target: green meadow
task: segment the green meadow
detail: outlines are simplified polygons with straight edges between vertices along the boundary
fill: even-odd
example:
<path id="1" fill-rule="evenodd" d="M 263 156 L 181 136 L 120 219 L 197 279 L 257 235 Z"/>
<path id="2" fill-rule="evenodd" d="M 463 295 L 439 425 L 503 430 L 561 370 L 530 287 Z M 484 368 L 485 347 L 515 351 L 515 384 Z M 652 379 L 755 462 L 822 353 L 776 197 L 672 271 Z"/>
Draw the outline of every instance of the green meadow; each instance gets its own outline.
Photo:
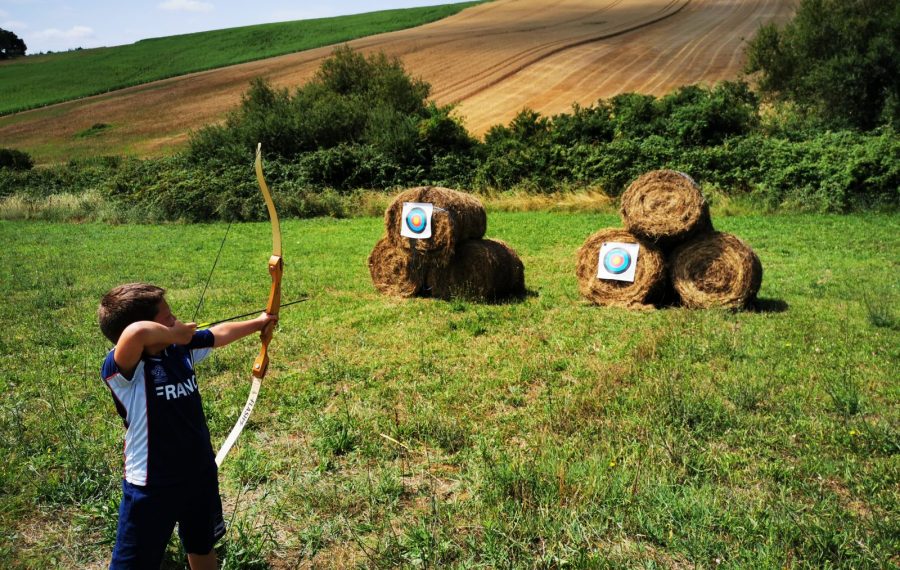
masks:
<path id="1" fill-rule="evenodd" d="M 511 243 L 525 261 L 528 297 L 508 304 L 389 299 L 376 293 L 370 282 L 365 259 L 384 229 L 382 218 L 284 220 L 285 302 L 308 294 L 309 301 L 285 309 L 270 349 L 272 363 L 251 421 L 220 472 L 229 531 L 218 551 L 225 568 L 895 568 L 900 562 L 900 306 L 900 216 L 877 214 L 717 216 L 716 227 L 739 235 L 757 251 L 765 270 L 758 311 L 666 309 L 644 313 L 591 306 L 578 297 L 574 252 L 595 229 L 620 225 L 614 213 L 489 212 L 488 236 Z M 226 226 L 66 224 L 0 221 L 0 319 L 0 391 L 0 566 L 11 568 L 102 568 L 107 563 L 115 533 L 124 430 L 97 370 L 109 347 L 94 323 L 96 306 L 102 293 L 122 281 L 149 281 L 167 288 L 170 305 L 185 320 L 191 319 Z M 208 321 L 260 308 L 266 303 L 271 235 L 268 223 L 233 224 L 197 320 Z M 215 448 L 221 442 L 243 406 L 257 341 L 251 338 L 218 351 L 197 370 Z M 172 541 L 165 568 L 184 568 L 183 555 Z"/>
<path id="2" fill-rule="evenodd" d="M 450 16 L 479 2 L 466 2 L 457 4 L 381 11 L 347 16 L 258 25 L 142 40 L 132 44 L 113 47 L 78 50 L 16 59 L 0 65 L 0 115 L 6 114 L 172 77 L 339 43 L 366 36 L 418 26 Z"/>

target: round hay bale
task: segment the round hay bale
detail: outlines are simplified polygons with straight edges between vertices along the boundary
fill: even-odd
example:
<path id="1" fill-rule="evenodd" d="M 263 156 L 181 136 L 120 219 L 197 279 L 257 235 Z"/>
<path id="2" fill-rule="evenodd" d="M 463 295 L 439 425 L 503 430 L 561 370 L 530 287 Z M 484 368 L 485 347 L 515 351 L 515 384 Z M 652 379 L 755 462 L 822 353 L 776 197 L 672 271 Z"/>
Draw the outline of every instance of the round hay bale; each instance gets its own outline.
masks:
<path id="1" fill-rule="evenodd" d="M 406 298 L 415 296 L 422 291 L 425 281 L 425 268 L 420 259 L 416 258 L 414 252 L 393 245 L 387 237 L 382 237 L 376 244 L 368 259 L 368 266 L 373 283 L 377 290 L 388 295 Z"/>
<path id="2" fill-rule="evenodd" d="M 514 250 L 502 241 L 486 239 L 467 241 L 457 244 L 456 254 L 448 265 L 429 269 L 427 279 L 433 297 L 442 299 L 461 298 L 476 300 L 495 300 L 525 294 L 524 265 Z"/>
<path id="3" fill-rule="evenodd" d="M 576 272 L 581 295 L 597 305 L 616 306 L 631 308 L 651 308 L 663 297 L 666 287 L 665 259 L 661 251 L 654 245 L 641 240 L 627 230 L 610 228 L 601 230 L 589 236 L 578 251 Z M 599 252 L 604 242 L 639 243 L 640 247 L 633 282 L 610 280 L 598 278 Z"/>
<path id="4" fill-rule="evenodd" d="M 712 231 L 709 207 L 696 182 L 686 174 L 672 170 L 656 170 L 644 174 L 631 183 L 621 197 L 620 210 L 625 228 L 641 239 L 652 242 L 664 248 L 673 247 L 692 234 Z"/>
<path id="5" fill-rule="evenodd" d="M 670 258 L 670 269 L 673 286 L 683 305 L 690 308 L 708 308 L 713 307 L 746 308 L 754 301 L 762 282 L 763 269 L 760 260 L 753 250 L 736 236 L 722 232 L 714 232 L 697 237 L 677 248 Z"/>
<path id="6" fill-rule="evenodd" d="M 469 240 L 482 238 L 486 230 L 487 218 L 482 202 L 470 194 L 442 187 L 423 186 L 405 190 L 396 196 L 385 212 L 385 223 L 389 239 L 397 246 L 410 250 L 414 249 L 428 258 L 429 264 L 446 265 L 454 255 L 456 244 Z M 432 203 L 435 207 L 432 223 L 432 236 L 427 239 L 414 239 L 401 236 L 403 202 Z"/>

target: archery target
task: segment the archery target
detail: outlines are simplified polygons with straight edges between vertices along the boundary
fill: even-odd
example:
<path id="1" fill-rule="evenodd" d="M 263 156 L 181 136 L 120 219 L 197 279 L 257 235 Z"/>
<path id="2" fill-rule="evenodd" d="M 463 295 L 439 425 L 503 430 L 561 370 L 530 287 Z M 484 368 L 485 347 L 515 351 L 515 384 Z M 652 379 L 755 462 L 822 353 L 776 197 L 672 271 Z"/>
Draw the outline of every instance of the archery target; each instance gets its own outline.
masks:
<path id="1" fill-rule="evenodd" d="M 639 251 L 639 244 L 635 243 L 605 242 L 600 246 L 597 278 L 630 282 L 634 282 L 636 268 Z"/>
<path id="2" fill-rule="evenodd" d="M 404 202 L 402 211 L 401 236 L 416 239 L 429 239 L 432 235 L 432 219 L 434 207 L 432 203 L 426 203 Z"/>

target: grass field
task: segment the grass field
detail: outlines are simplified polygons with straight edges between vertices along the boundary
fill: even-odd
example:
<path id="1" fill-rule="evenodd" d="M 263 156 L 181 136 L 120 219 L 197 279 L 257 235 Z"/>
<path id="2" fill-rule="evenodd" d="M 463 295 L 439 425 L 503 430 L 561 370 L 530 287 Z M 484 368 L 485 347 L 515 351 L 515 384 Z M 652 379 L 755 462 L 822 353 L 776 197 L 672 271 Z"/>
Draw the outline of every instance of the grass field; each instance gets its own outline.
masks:
<path id="1" fill-rule="evenodd" d="M 251 422 L 220 473 L 230 531 L 219 550 L 227 568 L 364 567 L 491 568 L 891 568 L 900 563 L 900 387 L 897 372 L 900 361 L 900 216 L 823 216 L 801 215 L 717 217 L 717 228 L 739 234 L 758 252 L 765 269 L 759 312 L 663 310 L 642 313 L 589 306 L 578 297 L 574 269 L 576 248 L 596 229 L 619 224 L 615 214 L 516 213 L 491 212 L 487 236 L 504 239 L 520 252 L 530 293 L 522 302 L 496 305 L 382 298 L 372 289 L 365 261 L 383 229 L 382 219 L 284 221 L 285 301 L 308 293 L 310 301 L 285 309 L 271 347 L 272 363 Z M 143 279 L 166 287 L 175 313 L 190 318 L 225 227 L 221 225 L 122 226 L 0 222 L 2 318 L 0 391 L 0 567 L 103 568 L 114 537 L 123 430 L 97 369 L 108 347 L 96 328 L 94 311 L 102 293 L 117 283 Z M 268 223 L 233 226 L 199 320 L 251 311 L 265 303 L 270 235 Z M 256 341 L 249 339 L 220 351 L 197 370 L 215 446 L 219 445 L 244 402 Z M 165 567 L 184 567 L 174 542 Z"/>
<path id="2" fill-rule="evenodd" d="M 418 26 L 457 13 L 479 1 L 447 5 L 382 11 L 337 17 L 258 25 L 143 40 L 122 46 L 81 50 L 17 59 L 0 64 L 0 115 L 6 114 L 167 78 L 344 42 L 361 37 Z"/>

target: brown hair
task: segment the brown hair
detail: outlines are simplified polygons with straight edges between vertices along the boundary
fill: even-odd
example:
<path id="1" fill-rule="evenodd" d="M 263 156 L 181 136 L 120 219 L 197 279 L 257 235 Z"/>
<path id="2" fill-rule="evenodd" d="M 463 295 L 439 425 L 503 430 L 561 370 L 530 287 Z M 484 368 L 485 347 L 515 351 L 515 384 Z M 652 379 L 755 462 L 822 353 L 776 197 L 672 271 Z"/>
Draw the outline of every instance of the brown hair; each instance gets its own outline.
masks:
<path id="1" fill-rule="evenodd" d="M 145 283 L 130 283 L 115 287 L 105 294 L 101 300 L 98 310 L 98 319 L 101 332 L 115 345 L 125 328 L 135 322 L 155 319 L 158 312 L 160 302 L 164 299 L 165 290 L 157 286 Z"/>

